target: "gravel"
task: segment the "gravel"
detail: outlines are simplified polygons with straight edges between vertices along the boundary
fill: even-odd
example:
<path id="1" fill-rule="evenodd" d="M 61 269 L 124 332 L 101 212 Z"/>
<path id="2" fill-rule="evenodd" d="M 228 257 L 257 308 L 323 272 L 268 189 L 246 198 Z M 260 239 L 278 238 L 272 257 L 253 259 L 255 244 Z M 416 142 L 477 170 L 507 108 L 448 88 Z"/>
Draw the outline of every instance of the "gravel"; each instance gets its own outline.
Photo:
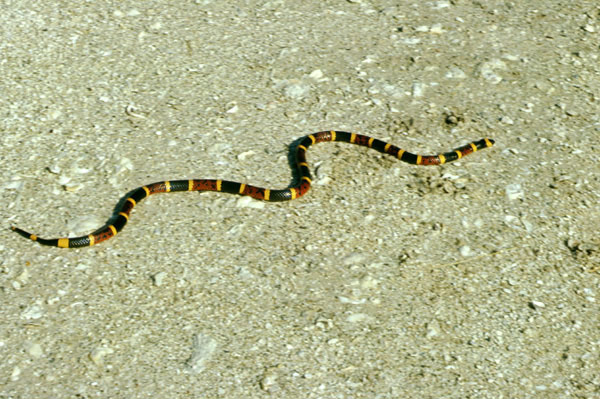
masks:
<path id="1" fill-rule="evenodd" d="M 0 234 L 0 398 L 190 398 L 498 398 L 503 397 L 600 398 L 600 239 L 599 113 L 599 9 L 593 2 L 509 1 L 249 1 L 131 2 L 3 2 L 0 48 L 0 161 L 0 210 L 5 227 Z M 274 188 L 286 187 L 294 179 L 289 167 L 290 144 L 307 133 L 331 129 L 361 132 L 422 154 L 443 152 L 483 137 L 494 138 L 495 146 L 450 164 L 429 168 L 407 165 L 371 150 L 332 142 L 312 147 L 308 154 L 316 184 L 305 197 L 288 203 L 265 203 L 217 193 L 180 193 L 150 197 L 136 208 L 126 228 L 115 238 L 91 248 L 68 250 L 40 246 L 9 231 L 12 224 L 48 238 L 91 233 L 109 217 L 120 198 L 140 185 L 168 179 L 223 178 Z"/>

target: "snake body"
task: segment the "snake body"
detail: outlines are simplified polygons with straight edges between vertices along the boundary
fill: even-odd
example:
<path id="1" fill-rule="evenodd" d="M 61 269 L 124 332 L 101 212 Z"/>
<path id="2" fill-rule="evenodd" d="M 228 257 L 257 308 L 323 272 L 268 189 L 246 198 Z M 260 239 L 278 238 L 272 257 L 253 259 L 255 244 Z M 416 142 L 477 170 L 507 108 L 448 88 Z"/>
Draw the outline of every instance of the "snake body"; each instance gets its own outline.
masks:
<path id="1" fill-rule="evenodd" d="M 312 179 L 306 157 L 306 151 L 311 145 L 322 142 L 344 142 L 364 146 L 395 157 L 404 162 L 415 165 L 438 165 L 454 161 L 481 149 L 490 147 L 494 144 L 494 140 L 485 138 L 460 147 L 448 152 L 435 155 L 420 155 L 411 153 L 386 142 L 364 135 L 340 131 L 324 131 L 310 134 L 302 138 L 296 149 L 296 165 L 299 172 L 299 181 L 297 185 L 284 189 L 277 190 L 258 187 L 243 183 L 217 179 L 200 179 L 165 181 L 158 182 L 140 187 L 130 192 L 112 218 L 102 227 L 90 234 L 72 238 L 63 238 L 45 239 L 13 226 L 12 230 L 24 237 L 44 245 L 65 248 L 74 248 L 91 246 L 110 239 L 123 229 L 129 219 L 132 210 L 141 201 L 152 194 L 185 191 L 215 191 L 248 196 L 260 200 L 275 202 L 292 200 L 303 196 L 310 188 Z"/>

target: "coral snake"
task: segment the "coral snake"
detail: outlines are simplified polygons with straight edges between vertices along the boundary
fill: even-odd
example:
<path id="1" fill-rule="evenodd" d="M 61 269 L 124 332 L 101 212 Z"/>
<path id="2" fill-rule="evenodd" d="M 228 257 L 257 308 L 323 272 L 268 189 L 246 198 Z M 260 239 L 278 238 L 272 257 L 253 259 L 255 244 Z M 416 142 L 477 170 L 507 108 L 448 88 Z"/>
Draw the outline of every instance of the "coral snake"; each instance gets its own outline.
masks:
<path id="1" fill-rule="evenodd" d="M 185 191 L 215 191 L 248 196 L 260 200 L 275 202 L 292 200 L 303 196 L 310 188 L 312 179 L 306 159 L 306 151 L 311 145 L 321 142 L 344 142 L 372 148 L 382 153 L 388 154 L 410 164 L 417 165 L 438 165 L 454 161 L 478 150 L 490 147 L 494 144 L 494 140 L 485 138 L 460 147 L 452 151 L 436 155 L 421 155 L 413 154 L 383 141 L 364 135 L 340 131 L 324 131 L 310 134 L 302 138 L 296 148 L 296 165 L 299 172 L 299 181 L 297 185 L 282 190 L 266 189 L 238 182 L 224 180 L 202 179 L 166 181 L 159 182 L 140 187 L 130 192 L 125 199 L 121 201 L 122 205 L 105 225 L 89 235 L 71 238 L 44 239 L 13 226 L 11 229 L 22 236 L 44 245 L 65 248 L 71 248 L 91 246 L 109 239 L 121 231 L 128 221 L 132 209 L 143 199 L 153 194 L 159 193 Z"/>

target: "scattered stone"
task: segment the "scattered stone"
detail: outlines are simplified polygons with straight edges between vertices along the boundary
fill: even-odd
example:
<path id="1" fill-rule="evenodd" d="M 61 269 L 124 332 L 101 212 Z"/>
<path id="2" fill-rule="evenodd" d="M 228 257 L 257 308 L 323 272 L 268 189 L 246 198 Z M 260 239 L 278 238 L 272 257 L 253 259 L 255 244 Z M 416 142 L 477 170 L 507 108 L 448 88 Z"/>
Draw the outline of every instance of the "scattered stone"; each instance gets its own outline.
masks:
<path id="1" fill-rule="evenodd" d="M 27 268 L 23 268 L 22 272 L 17 276 L 16 276 L 15 280 L 19 283 L 23 285 L 25 285 L 28 281 L 30 274 L 29 276 L 29 272 Z"/>
<path id="2" fill-rule="evenodd" d="M 294 82 L 285 86 L 283 90 L 284 96 L 297 100 L 304 98 L 309 94 L 310 90 L 310 86 L 304 83 L 300 82 Z"/>
<path id="3" fill-rule="evenodd" d="M 88 233 L 93 230 L 97 229 L 98 227 L 102 225 L 102 221 L 96 216 L 90 215 L 82 215 L 72 219 L 67 223 L 67 227 L 68 231 L 77 234 L 84 233 Z"/>
<path id="4" fill-rule="evenodd" d="M 264 201 L 260 201 L 247 196 L 244 196 L 239 198 L 236 202 L 236 207 L 245 208 L 262 209 L 266 206 Z"/>
<path id="5" fill-rule="evenodd" d="M 262 390 L 269 392 L 276 392 L 279 388 L 277 381 L 279 374 L 278 372 L 280 368 L 279 366 L 275 367 L 271 367 L 266 370 L 263 375 L 260 381 L 260 386 Z"/>
<path id="6" fill-rule="evenodd" d="M 524 197 L 524 192 L 521 185 L 517 183 L 513 183 L 515 184 L 510 184 L 505 187 L 505 191 L 506 195 L 509 200 L 523 199 Z"/>
<path id="7" fill-rule="evenodd" d="M 40 319 L 45 313 L 44 309 L 38 304 L 34 304 L 29 306 L 21 313 L 21 318 L 28 320 L 31 320 Z"/>
<path id="8" fill-rule="evenodd" d="M 26 350 L 28 354 L 34 358 L 39 358 L 43 355 L 43 351 L 40 344 L 36 343 L 32 343 L 28 342 L 27 344 L 26 342 Z"/>
<path id="9" fill-rule="evenodd" d="M 366 259 L 366 255 L 359 253 L 354 253 L 345 257 L 342 261 L 344 265 L 352 265 L 356 264 L 361 263 Z"/>
<path id="10" fill-rule="evenodd" d="M 362 322 L 368 320 L 369 316 L 367 314 L 361 313 L 353 313 L 355 314 L 350 314 L 345 320 L 351 323 L 357 323 Z"/>
<path id="11" fill-rule="evenodd" d="M 545 305 L 543 302 L 532 300 L 534 301 L 529 302 L 530 309 L 531 308 L 535 310 L 538 310 L 545 307 Z"/>
<path id="12" fill-rule="evenodd" d="M 430 29 L 430 33 L 437 34 L 441 34 L 445 32 L 445 31 L 440 23 L 435 23 L 437 24 L 432 25 Z"/>
<path id="13" fill-rule="evenodd" d="M 465 72 L 459 68 L 457 67 L 451 67 L 446 74 L 445 77 L 451 79 L 465 79 L 467 76 Z"/>
<path id="14" fill-rule="evenodd" d="M 250 151 L 246 151 L 242 153 L 241 153 L 237 156 L 238 160 L 240 160 L 242 161 L 255 154 L 256 154 L 256 152 L 252 150 L 248 150 Z"/>
<path id="15" fill-rule="evenodd" d="M 102 346 L 94 349 L 90 352 L 89 357 L 92 362 L 98 366 L 102 365 L 103 363 L 103 358 L 107 355 L 114 353 L 113 349 L 109 347 Z"/>
<path id="16" fill-rule="evenodd" d="M 11 381 L 16 381 L 18 380 L 21 373 L 21 369 L 17 366 L 15 366 L 12 371 L 10 377 Z"/>
<path id="17" fill-rule="evenodd" d="M 437 320 L 433 320 L 433 321 L 426 324 L 426 335 L 425 333 L 426 338 L 430 339 L 434 337 L 439 335 L 440 331 L 439 322 L 438 324 Z"/>
<path id="18" fill-rule="evenodd" d="M 339 295 L 338 298 L 339 299 L 341 303 L 356 305 L 367 303 L 365 298 L 355 298 L 357 297 L 350 298 L 343 296 Z"/>
<path id="19" fill-rule="evenodd" d="M 363 289 L 372 289 L 376 288 L 380 281 L 376 279 L 371 276 L 368 275 L 363 277 L 360 281 L 360 287 Z"/>
<path id="20" fill-rule="evenodd" d="M 478 71 L 481 76 L 486 80 L 493 84 L 497 84 L 502 81 L 502 77 L 495 72 L 498 70 L 506 70 L 506 64 L 502 60 L 498 59 L 494 59 L 487 62 L 484 62 L 479 65 Z"/>
<path id="21" fill-rule="evenodd" d="M 310 78 L 318 81 L 323 78 L 323 72 L 319 69 L 312 71 L 309 76 Z"/>
<path id="22" fill-rule="evenodd" d="M 472 251 L 470 247 L 466 245 L 459 247 L 459 252 L 461 256 L 466 257 L 472 255 Z"/>
<path id="23" fill-rule="evenodd" d="M 211 358 L 217 346 L 217 343 L 214 339 L 207 335 L 201 334 L 195 334 L 193 340 L 191 354 L 186 362 L 187 370 L 194 373 L 198 373 L 203 370 L 207 361 Z"/>
<path id="24" fill-rule="evenodd" d="M 158 272 L 152 276 L 152 279 L 155 286 L 159 287 L 163 285 L 164 283 L 164 279 L 166 278 L 167 274 L 166 272 Z"/>
<path id="25" fill-rule="evenodd" d="M 412 88 L 411 93 L 413 97 L 422 97 L 424 93 L 424 90 L 425 86 L 423 83 L 419 82 L 415 82 L 412 84 Z"/>

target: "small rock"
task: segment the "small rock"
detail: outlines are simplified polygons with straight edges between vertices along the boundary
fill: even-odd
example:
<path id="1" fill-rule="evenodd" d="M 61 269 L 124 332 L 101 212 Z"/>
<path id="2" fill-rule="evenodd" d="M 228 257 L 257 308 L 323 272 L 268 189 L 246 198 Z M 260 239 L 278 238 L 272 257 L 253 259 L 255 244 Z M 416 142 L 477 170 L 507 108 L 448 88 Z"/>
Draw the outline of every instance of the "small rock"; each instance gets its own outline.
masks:
<path id="1" fill-rule="evenodd" d="M 524 198 L 524 192 L 521 185 L 517 183 L 513 183 L 515 184 L 510 184 L 505 187 L 505 192 L 508 199 L 511 200 L 521 199 Z"/>
<path id="2" fill-rule="evenodd" d="M 440 23 L 435 23 L 437 24 L 432 25 L 430 29 L 430 32 L 434 34 L 441 34 L 445 32 L 445 31 Z"/>
<path id="3" fill-rule="evenodd" d="M 16 381 L 18 380 L 21 373 L 21 369 L 17 366 L 15 366 L 12 371 L 10 377 L 11 381 Z"/>
<path id="4" fill-rule="evenodd" d="M 20 274 L 15 278 L 20 284 L 24 285 L 28 282 L 29 276 L 29 272 L 27 268 L 24 268 Z"/>
<path id="5" fill-rule="evenodd" d="M 323 76 L 323 72 L 319 69 L 312 71 L 309 76 L 312 79 L 316 80 L 320 80 Z"/>
<path id="6" fill-rule="evenodd" d="M 412 86 L 412 90 L 411 92 L 413 97 L 422 97 L 424 93 L 425 84 L 418 82 L 414 82 Z"/>
<path id="7" fill-rule="evenodd" d="M 278 390 L 277 380 L 279 367 L 272 367 L 267 369 L 263 375 L 260 381 L 260 386 L 262 390 L 270 392 L 274 392 Z"/>
<path id="8" fill-rule="evenodd" d="M 545 307 L 545 305 L 543 302 L 532 300 L 534 301 L 529 302 L 530 309 L 531 308 L 535 310 L 538 310 Z"/>
<path id="9" fill-rule="evenodd" d="M 252 150 L 248 150 L 250 151 L 246 151 L 242 153 L 241 153 L 237 156 L 238 160 L 242 160 L 242 161 L 255 154 L 256 152 Z"/>
<path id="10" fill-rule="evenodd" d="M 466 257 L 470 256 L 472 253 L 472 251 L 470 247 L 466 245 L 459 247 L 459 252 L 461 256 Z"/>
<path id="11" fill-rule="evenodd" d="M 426 338 L 430 339 L 438 335 L 439 335 L 440 331 L 439 323 L 435 320 L 431 321 L 433 322 L 427 323 L 426 328 Z"/>
<path id="12" fill-rule="evenodd" d="M 91 361 L 95 364 L 99 366 L 102 365 L 104 356 L 114 353 L 114 349 L 107 347 L 102 346 L 104 347 L 100 347 L 96 348 L 90 352 L 89 357 Z"/>
<path id="13" fill-rule="evenodd" d="M 217 346 L 217 343 L 214 339 L 207 335 L 201 334 L 197 334 L 193 336 L 192 352 L 186 363 L 188 371 L 195 373 L 201 372 L 204 368 L 206 363 L 212 356 Z"/>
<path id="14" fill-rule="evenodd" d="M 359 253 L 354 253 L 347 256 L 343 259 L 343 264 L 346 265 L 352 265 L 356 264 L 361 263 L 366 259 L 366 255 Z"/>
<path id="15" fill-rule="evenodd" d="M 263 201 L 256 200 L 251 197 L 247 196 L 243 196 L 238 199 L 236 203 L 236 207 L 247 208 L 259 209 L 263 209 L 265 206 L 265 202 Z"/>
<path id="16" fill-rule="evenodd" d="M 359 323 L 368 320 L 369 316 L 363 313 L 356 313 L 349 315 L 345 320 L 351 323 Z"/>
<path id="17" fill-rule="evenodd" d="M 459 68 L 457 67 L 451 67 L 446 74 L 445 77 L 451 79 L 465 79 L 467 76 L 465 72 Z"/>
<path id="18" fill-rule="evenodd" d="M 163 285 L 164 283 L 164 279 L 166 278 L 167 274 L 166 272 L 158 272 L 152 276 L 152 279 L 155 286 L 159 287 Z"/>
<path id="19" fill-rule="evenodd" d="M 36 343 L 27 343 L 26 346 L 26 350 L 28 354 L 34 358 L 40 358 L 43 354 L 43 352 L 40 344 Z"/>
<path id="20" fill-rule="evenodd" d="M 478 71 L 481 76 L 486 80 L 493 84 L 497 84 L 502 81 L 502 77 L 498 75 L 495 71 L 500 70 L 506 70 L 506 64 L 502 60 L 494 59 L 487 62 L 483 62 L 483 63 L 479 65 Z"/>
<path id="21" fill-rule="evenodd" d="M 43 308 L 37 304 L 33 304 L 35 305 L 28 306 L 23 312 L 22 311 L 21 318 L 28 320 L 33 320 L 41 318 L 44 314 L 45 313 Z"/>
<path id="22" fill-rule="evenodd" d="M 284 95 L 290 98 L 298 100 L 303 98 L 307 96 L 310 91 L 310 87 L 306 84 L 297 82 L 299 83 L 294 83 L 287 85 L 284 89 Z"/>
<path id="23" fill-rule="evenodd" d="M 96 216 L 90 215 L 86 215 L 82 216 L 79 216 L 72 219 L 67 223 L 67 227 L 68 231 L 76 234 L 87 233 L 98 228 L 98 227 L 102 225 L 102 221 Z"/>

